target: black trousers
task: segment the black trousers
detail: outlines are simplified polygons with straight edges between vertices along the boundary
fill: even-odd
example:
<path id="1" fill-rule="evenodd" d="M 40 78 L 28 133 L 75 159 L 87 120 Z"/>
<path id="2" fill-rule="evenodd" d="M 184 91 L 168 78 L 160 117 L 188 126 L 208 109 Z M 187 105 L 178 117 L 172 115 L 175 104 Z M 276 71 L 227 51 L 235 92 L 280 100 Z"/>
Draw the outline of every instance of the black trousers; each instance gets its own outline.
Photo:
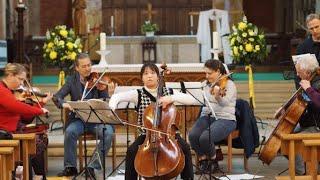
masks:
<path id="1" fill-rule="evenodd" d="M 128 148 L 126 155 L 125 172 L 125 179 L 128 180 L 137 180 L 137 173 L 134 166 L 134 162 L 139 146 L 139 145 L 143 144 L 144 141 L 146 137 L 146 135 L 141 135 L 137 137 L 137 138 Z M 192 158 L 189 144 L 178 134 L 176 136 L 177 141 L 185 156 L 185 166 L 182 172 L 181 173 L 181 178 L 184 179 L 193 179 L 194 175 L 193 171 Z"/>

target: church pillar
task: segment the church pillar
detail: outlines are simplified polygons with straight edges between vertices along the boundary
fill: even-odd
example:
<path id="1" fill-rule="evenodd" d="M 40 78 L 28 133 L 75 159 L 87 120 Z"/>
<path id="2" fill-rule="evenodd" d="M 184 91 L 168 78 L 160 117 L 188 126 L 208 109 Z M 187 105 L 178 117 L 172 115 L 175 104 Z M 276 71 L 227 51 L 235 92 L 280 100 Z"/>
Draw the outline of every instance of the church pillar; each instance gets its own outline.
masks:
<path id="1" fill-rule="evenodd" d="M 319 14 L 320 12 L 320 0 L 316 0 L 316 13 Z"/>
<path id="2" fill-rule="evenodd" d="M 2 39 L 6 39 L 6 0 L 0 0 L 0 37 L 1 41 Z"/>
<path id="3" fill-rule="evenodd" d="M 26 24 L 26 31 L 25 35 L 31 35 L 35 36 L 40 35 L 40 0 L 28 0 L 28 10 L 26 15 L 28 20 Z"/>

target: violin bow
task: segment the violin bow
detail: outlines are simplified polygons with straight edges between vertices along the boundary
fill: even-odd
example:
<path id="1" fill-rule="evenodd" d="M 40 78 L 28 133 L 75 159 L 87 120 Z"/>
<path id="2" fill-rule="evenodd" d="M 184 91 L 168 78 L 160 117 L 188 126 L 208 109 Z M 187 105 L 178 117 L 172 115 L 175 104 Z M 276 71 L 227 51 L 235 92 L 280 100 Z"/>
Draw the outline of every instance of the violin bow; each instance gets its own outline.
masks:
<path id="1" fill-rule="evenodd" d="M 29 80 L 24 79 L 26 80 L 24 80 L 29 88 L 31 93 L 35 96 L 36 100 L 36 102 L 40 108 L 43 108 L 42 105 L 41 105 L 39 100 L 37 96 L 36 96 L 34 91 L 33 90 L 32 86 L 31 85 L 28 81 Z"/>
<path id="2" fill-rule="evenodd" d="M 105 74 L 108 68 L 109 67 L 105 67 L 102 73 L 99 77 L 94 83 L 92 87 L 86 92 L 87 86 L 88 86 L 88 82 L 87 82 L 85 87 L 83 93 L 81 100 L 82 101 L 84 101 L 82 100 L 88 96 L 88 95 L 96 85 L 102 78 Z"/>
<path id="3" fill-rule="evenodd" d="M 34 92 L 32 87 L 30 83 L 29 84 L 28 80 L 24 79 L 24 80 L 29 88 L 31 92 L 35 97 L 36 98 L 36 102 L 40 108 L 44 108 L 43 107 L 40 103 L 39 99 L 38 98 L 35 94 L 35 92 Z M 47 120 L 49 117 L 48 113 L 47 112 L 46 115 L 45 113 Z M 43 120 L 39 118 L 43 123 L 45 122 Z"/>
<path id="4" fill-rule="evenodd" d="M 123 120 L 123 124 L 139 128 L 154 132 L 165 135 L 170 136 L 172 136 L 170 134 L 157 130 L 149 128 L 139 125 L 134 124 L 124 121 Z"/>

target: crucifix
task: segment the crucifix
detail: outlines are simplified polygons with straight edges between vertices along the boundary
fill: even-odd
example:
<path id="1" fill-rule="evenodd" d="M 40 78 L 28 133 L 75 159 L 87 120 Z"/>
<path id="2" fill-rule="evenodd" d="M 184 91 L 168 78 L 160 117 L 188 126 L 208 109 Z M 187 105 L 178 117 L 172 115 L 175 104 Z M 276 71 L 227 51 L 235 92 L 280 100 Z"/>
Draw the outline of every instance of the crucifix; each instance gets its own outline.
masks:
<path id="1" fill-rule="evenodd" d="M 149 3 L 147 5 L 147 11 L 143 11 L 143 14 L 147 14 L 149 22 L 150 21 L 152 20 L 152 15 L 156 14 L 158 12 L 153 10 L 152 9 L 152 5 L 153 4 Z"/>

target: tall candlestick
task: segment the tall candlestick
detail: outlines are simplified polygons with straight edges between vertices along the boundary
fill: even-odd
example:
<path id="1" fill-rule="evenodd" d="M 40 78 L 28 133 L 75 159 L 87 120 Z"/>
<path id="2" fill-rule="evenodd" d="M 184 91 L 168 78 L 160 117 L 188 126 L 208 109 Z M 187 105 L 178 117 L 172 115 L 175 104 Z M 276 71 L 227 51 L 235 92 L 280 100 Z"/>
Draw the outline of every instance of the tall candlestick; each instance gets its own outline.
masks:
<path id="1" fill-rule="evenodd" d="M 193 27 L 193 15 L 190 15 L 190 26 Z"/>
<path id="2" fill-rule="evenodd" d="M 115 27 L 114 26 L 114 16 L 111 16 L 111 28 Z"/>
<path id="3" fill-rule="evenodd" d="M 214 31 L 212 34 L 212 39 L 213 43 L 212 41 L 213 46 L 213 50 L 215 50 L 219 49 L 219 36 L 218 32 Z"/>
<path id="4" fill-rule="evenodd" d="M 100 50 L 106 50 L 106 33 L 100 33 Z"/>

